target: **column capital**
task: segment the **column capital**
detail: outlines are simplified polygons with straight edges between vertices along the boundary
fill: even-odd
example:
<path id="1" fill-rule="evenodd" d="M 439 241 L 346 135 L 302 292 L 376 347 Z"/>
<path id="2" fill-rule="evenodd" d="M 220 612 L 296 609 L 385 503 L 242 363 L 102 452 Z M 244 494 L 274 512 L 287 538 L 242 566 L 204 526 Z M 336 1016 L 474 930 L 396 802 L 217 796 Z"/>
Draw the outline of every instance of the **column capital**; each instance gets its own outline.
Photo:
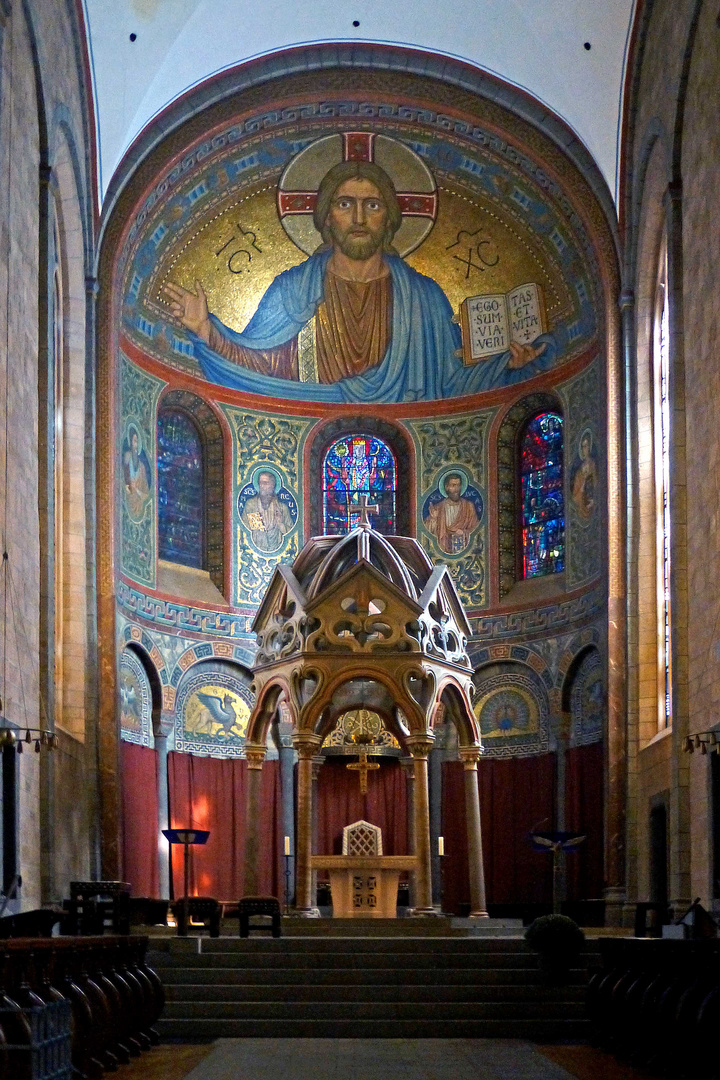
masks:
<path id="1" fill-rule="evenodd" d="M 429 734 L 410 734 L 406 739 L 407 745 L 412 755 L 413 759 L 426 759 L 435 742 L 434 736 Z"/>
<path id="2" fill-rule="evenodd" d="M 465 771 L 477 771 L 477 765 L 482 753 L 482 748 L 478 746 L 469 746 L 467 747 L 459 747 L 458 752 L 460 759 L 463 763 Z"/>
<path id="3" fill-rule="evenodd" d="M 322 740 L 319 735 L 312 733 L 294 733 L 292 737 L 293 744 L 300 758 L 304 760 L 311 760 L 318 755 L 318 751 L 322 744 Z"/>
<path id="4" fill-rule="evenodd" d="M 245 753 L 248 769 L 255 770 L 261 770 L 265 760 L 267 750 L 266 746 L 259 744 L 253 744 L 245 743 Z"/>
<path id="5" fill-rule="evenodd" d="M 405 771 L 407 776 L 410 780 L 414 780 L 414 758 L 411 756 L 401 757 L 399 762 Z"/>

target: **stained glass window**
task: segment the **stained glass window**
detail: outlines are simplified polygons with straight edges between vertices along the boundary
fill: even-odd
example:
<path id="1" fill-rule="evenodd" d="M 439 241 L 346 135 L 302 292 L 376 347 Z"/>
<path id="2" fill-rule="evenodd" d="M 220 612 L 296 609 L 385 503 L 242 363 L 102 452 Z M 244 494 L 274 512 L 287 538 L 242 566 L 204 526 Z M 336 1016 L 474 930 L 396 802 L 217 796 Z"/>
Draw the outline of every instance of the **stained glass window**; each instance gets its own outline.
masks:
<path id="1" fill-rule="evenodd" d="M 205 505 L 203 448 L 200 433 L 192 420 L 184 411 L 170 408 L 161 410 L 158 416 L 157 440 L 158 494 L 158 551 L 161 559 L 200 569 L 204 568 L 204 527 Z"/>
<path id="2" fill-rule="evenodd" d="M 563 418 L 554 412 L 543 412 L 532 419 L 525 429 L 520 448 L 520 471 L 522 506 L 522 543 L 523 577 L 530 578 L 564 571 L 563 434 Z"/>
<path id="3" fill-rule="evenodd" d="M 396 534 L 396 481 L 397 471 L 395 458 L 389 446 L 379 437 L 358 433 L 337 438 L 326 451 L 323 461 L 323 530 L 325 535 L 342 535 L 356 527 L 360 519 L 360 506 L 364 500 L 369 508 L 368 517 L 373 528 L 386 535 Z"/>

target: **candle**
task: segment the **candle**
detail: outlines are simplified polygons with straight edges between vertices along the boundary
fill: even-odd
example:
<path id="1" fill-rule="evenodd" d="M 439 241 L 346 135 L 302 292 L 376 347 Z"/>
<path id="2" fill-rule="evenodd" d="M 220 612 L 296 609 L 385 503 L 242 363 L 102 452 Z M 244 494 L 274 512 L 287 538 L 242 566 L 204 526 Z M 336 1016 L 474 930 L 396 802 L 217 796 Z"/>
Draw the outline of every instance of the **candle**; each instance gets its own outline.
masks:
<path id="1" fill-rule="evenodd" d="M 444 841 L 444 837 L 439 835 L 438 840 L 438 856 L 445 856 Z"/>
<path id="2" fill-rule="evenodd" d="M 290 854 L 290 837 L 285 835 L 284 840 L 284 854 L 289 857 Z"/>

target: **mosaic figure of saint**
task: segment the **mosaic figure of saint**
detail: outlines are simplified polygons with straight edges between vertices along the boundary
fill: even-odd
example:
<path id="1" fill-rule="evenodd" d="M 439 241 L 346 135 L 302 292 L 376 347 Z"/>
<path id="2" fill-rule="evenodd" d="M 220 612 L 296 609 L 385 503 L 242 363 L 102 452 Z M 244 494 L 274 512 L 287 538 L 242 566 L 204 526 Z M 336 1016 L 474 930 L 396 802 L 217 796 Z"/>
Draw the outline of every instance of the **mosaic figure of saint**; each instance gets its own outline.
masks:
<path id="1" fill-rule="evenodd" d="M 131 518 L 137 521 L 141 521 L 150 496 L 151 484 L 151 473 L 149 461 L 140 441 L 140 435 L 135 425 L 131 424 L 128 429 L 128 433 L 123 445 L 122 457 L 124 490 L 125 501 Z"/>
<path id="2" fill-rule="evenodd" d="M 260 551 L 269 552 L 275 551 L 282 546 L 285 536 L 293 530 L 294 524 L 291 514 L 286 504 L 279 499 L 276 492 L 277 482 L 275 474 L 270 471 L 260 471 L 256 481 L 258 494 L 246 500 L 240 520 L 250 534 L 253 543 Z"/>
<path id="3" fill-rule="evenodd" d="M 196 280 L 194 292 L 170 282 L 164 286 L 171 312 L 189 333 L 196 358 L 208 380 L 235 389 L 299 399 L 336 402 L 396 402 L 434 399 L 469 394 L 525 379 L 553 365 L 558 347 L 553 335 L 544 335 L 529 345 L 512 344 L 509 350 L 473 366 L 465 366 L 457 354 L 462 342 L 447 295 L 435 281 L 411 268 L 393 247 L 393 239 L 402 222 L 402 212 L 393 180 L 375 161 L 346 160 L 331 167 L 320 182 L 312 217 L 324 243 L 301 264 L 279 274 L 267 289 L 243 333 L 235 332 L 210 313 L 202 283 Z"/>
<path id="4" fill-rule="evenodd" d="M 458 474 L 450 473 L 445 477 L 444 486 L 446 497 L 440 501 L 431 504 L 424 522 L 425 526 L 430 533 L 436 537 L 441 550 L 449 554 L 458 554 L 467 547 L 471 535 L 480 524 L 475 506 L 472 501 L 462 496 L 463 478 Z"/>
<path id="5" fill-rule="evenodd" d="M 580 518 L 586 522 L 592 517 L 597 501 L 597 497 L 599 482 L 599 473 L 593 450 L 591 431 L 587 430 L 581 435 L 578 447 L 578 454 L 573 464 L 571 472 L 571 489 L 573 502 Z"/>

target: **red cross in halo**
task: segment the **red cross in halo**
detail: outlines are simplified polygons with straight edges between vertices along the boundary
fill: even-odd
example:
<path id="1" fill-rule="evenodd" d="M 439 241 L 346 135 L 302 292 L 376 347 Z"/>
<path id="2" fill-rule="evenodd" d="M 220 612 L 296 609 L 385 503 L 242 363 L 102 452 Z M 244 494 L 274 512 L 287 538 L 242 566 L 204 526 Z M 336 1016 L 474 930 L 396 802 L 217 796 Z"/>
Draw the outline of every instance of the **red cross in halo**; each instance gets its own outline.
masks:
<path id="1" fill-rule="evenodd" d="M 437 191 L 429 194 L 414 192 L 397 192 L 397 199 L 403 216 L 426 217 L 435 218 L 437 210 Z M 374 161 L 375 133 L 363 132 L 344 132 L 343 137 L 343 161 Z M 317 199 L 317 191 L 286 191 L 278 190 L 277 198 L 279 216 L 306 214 L 313 213 Z"/>

